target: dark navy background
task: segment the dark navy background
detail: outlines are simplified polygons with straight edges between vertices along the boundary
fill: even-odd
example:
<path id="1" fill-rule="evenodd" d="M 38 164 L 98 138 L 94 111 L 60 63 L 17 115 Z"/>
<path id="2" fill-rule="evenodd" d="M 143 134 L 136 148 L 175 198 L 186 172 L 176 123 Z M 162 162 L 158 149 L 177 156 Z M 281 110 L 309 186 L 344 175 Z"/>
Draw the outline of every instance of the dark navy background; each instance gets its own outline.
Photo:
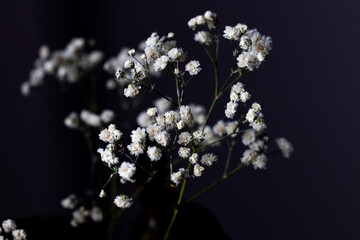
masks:
<path id="1" fill-rule="evenodd" d="M 73 108 L 68 100 L 57 93 L 55 89 L 42 90 L 27 98 L 23 98 L 19 91 L 20 84 L 26 80 L 40 45 L 46 43 L 53 49 L 62 48 L 72 37 L 77 36 L 97 39 L 98 48 L 104 50 L 107 57 L 117 54 L 121 46 L 135 46 L 154 31 L 164 34 L 174 31 L 179 45 L 189 52 L 189 59 L 200 59 L 203 69 L 198 78 L 194 79 L 185 96 L 185 102 L 196 102 L 209 107 L 213 92 L 213 73 L 205 55 L 193 40 L 193 33 L 187 26 L 187 20 L 210 9 L 217 13 L 223 26 L 244 22 L 251 28 L 256 27 L 261 33 L 273 36 L 274 46 L 268 59 L 259 70 L 248 75 L 242 80 L 254 99 L 264 103 L 264 112 L 271 137 L 283 136 L 291 139 L 295 148 L 294 156 L 288 160 L 276 155 L 270 159 L 267 171 L 258 171 L 248 168 L 196 200 L 215 215 L 222 227 L 232 239 L 358 239 L 360 235 L 360 174 L 360 159 L 358 147 L 360 133 L 359 120 L 359 96 L 360 10 L 358 1 L 176 1 L 42 1 L 0 1 L 0 64 L 1 143 L 0 152 L 0 220 L 10 217 L 18 219 L 64 216 L 70 213 L 59 207 L 59 200 L 71 192 L 80 193 L 86 188 L 88 164 L 86 146 L 78 132 L 67 130 L 63 125 L 63 119 Z M 185 195 L 189 196 L 221 175 L 225 154 L 215 167 L 195 184 L 189 185 Z M 129 228 L 139 213 L 139 209 L 135 207 L 124 214 L 118 229 L 119 235 L 126 239 L 129 233 Z M 223 38 L 221 56 L 220 77 L 226 78 L 229 50 L 228 42 Z M 172 82 L 163 77 L 157 86 L 164 91 L 173 88 Z M 222 117 L 226 98 L 218 104 L 216 111 Z M 243 149 L 239 149 L 233 159 L 233 167 L 238 163 Z M 111 101 L 111 97 L 103 92 L 101 96 L 105 103 Z"/>

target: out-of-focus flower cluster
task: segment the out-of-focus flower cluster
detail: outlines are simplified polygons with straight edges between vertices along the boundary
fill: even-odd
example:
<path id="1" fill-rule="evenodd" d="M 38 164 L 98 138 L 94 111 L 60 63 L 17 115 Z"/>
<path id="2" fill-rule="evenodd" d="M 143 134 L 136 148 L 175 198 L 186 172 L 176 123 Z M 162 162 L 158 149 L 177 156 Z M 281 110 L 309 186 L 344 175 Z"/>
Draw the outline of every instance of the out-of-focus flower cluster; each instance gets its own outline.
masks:
<path id="1" fill-rule="evenodd" d="M 27 238 L 26 232 L 22 229 L 18 229 L 15 221 L 11 219 L 6 219 L 8 220 L 3 221 L 1 226 L 0 229 L 0 240 L 10 239 L 19 240 L 26 240 Z"/>

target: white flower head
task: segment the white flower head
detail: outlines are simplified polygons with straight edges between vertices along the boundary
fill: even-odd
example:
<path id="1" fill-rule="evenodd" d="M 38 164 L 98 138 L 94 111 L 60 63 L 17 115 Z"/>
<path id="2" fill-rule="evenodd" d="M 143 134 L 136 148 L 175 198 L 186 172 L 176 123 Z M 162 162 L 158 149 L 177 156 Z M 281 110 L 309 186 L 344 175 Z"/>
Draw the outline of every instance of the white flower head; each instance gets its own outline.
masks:
<path id="1" fill-rule="evenodd" d="M 158 111 L 156 107 L 151 108 L 147 109 L 147 114 L 151 117 L 156 117 L 157 113 L 157 111 Z"/>
<path id="2" fill-rule="evenodd" d="M 165 121 L 166 125 L 170 125 L 170 126 L 174 124 L 175 123 L 176 113 L 173 111 L 167 111 L 169 112 L 165 112 L 164 117 L 165 117 Z"/>
<path id="3" fill-rule="evenodd" d="M 232 119 L 235 115 L 237 111 L 238 103 L 231 101 L 227 103 L 225 111 L 225 116 L 228 118 Z"/>
<path id="4" fill-rule="evenodd" d="M 124 160 L 118 170 L 119 176 L 124 180 L 132 182 L 136 182 L 132 178 L 134 175 L 136 171 L 136 167 L 134 163 L 125 162 Z"/>
<path id="5" fill-rule="evenodd" d="M 186 105 L 182 105 L 181 107 L 180 105 L 180 117 L 182 121 L 183 121 L 187 124 L 191 125 L 193 123 L 194 119 L 194 117 L 191 110 L 191 107 Z"/>
<path id="6" fill-rule="evenodd" d="M 124 64 L 124 68 L 127 69 L 131 69 L 135 67 L 135 63 L 133 61 L 127 60 L 126 60 Z"/>
<path id="7" fill-rule="evenodd" d="M 158 114 L 162 114 L 163 113 L 170 109 L 171 105 L 171 104 L 172 103 L 167 100 L 163 98 L 160 98 L 155 101 L 154 102 L 155 107 L 158 109 Z"/>
<path id="8" fill-rule="evenodd" d="M 170 60 L 168 56 L 163 55 L 163 56 L 159 57 L 161 58 L 156 59 L 155 63 L 154 64 L 154 70 L 157 71 L 161 71 L 165 69 L 169 61 Z"/>
<path id="9" fill-rule="evenodd" d="M 127 88 L 124 89 L 124 95 L 127 97 L 132 97 L 136 96 L 139 92 L 139 88 L 140 90 L 141 88 L 140 86 L 136 86 L 133 84 L 129 84 Z"/>
<path id="10" fill-rule="evenodd" d="M 100 127 L 101 125 L 101 121 L 100 117 L 96 114 L 85 109 L 81 111 L 80 115 L 80 119 L 87 125 L 93 127 Z"/>
<path id="11" fill-rule="evenodd" d="M 199 156 L 197 153 L 193 153 L 189 158 L 190 163 L 192 164 L 196 164 L 198 162 Z"/>
<path id="12" fill-rule="evenodd" d="M 242 136 L 242 143 L 246 146 L 250 145 L 251 143 L 255 141 L 256 137 L 255 131 L 252 129 L 248 129 L 250 130 L 245 131 Z"/>
<path id="13" fill-rule="evenodd" d="M 197 130 L 193 132 L 193 138 L 197 143 L 201 143 L 205 138 L 205 136 L 204 132 L 200 130 Z"/>
<path id="14" fill-rule="evenodd" d="M 152 124 L 154 125 L 149 125 L 151 126 L 147 127 L 146 131 L 148 135 L 150 140 L 153 141 L 156 134 L 160 133 L 162 131 L 162 127 L 156 124 Z"/>
<path id="15" fill-rule="evenodd" d="M 254 167 L 254 169 L 266 169 L 266 166 L 267 158 L 265 154 L 261 154 L 257 155 L 253 160 L 252 163 Z"/>
<path id="16" fill-rule="evenodd" d="M 191 142 L 192 138 L 191 134 L 188 132 L 182 132 L 178 137 L 178 144 L 185 146 L 189 144 Z"/>
<path id="17" fill-rule="evenodd" d="M 205 169 L 204 167 L 198 164 L 195 164 L 194 169 L 194 175 L 195 177 L 199 177 L 203 174 L 202 173 Z"/>
<path id="18" fill-rule="evenodd" d="M 12 231 L 12 235 L 14 240 L 26 240 L 27 236 L 24 230 L 22 229 L 16 229 Z"/>
<path id="19" fill-rule="evenodd" d="M 170 134 L 166 131 L 162 131 L 158 133 L 154 136 L 155 141 L 162 146 L 165 147 L 167 146 L 170 140 Z"/>
<path id="20" fill-rule="evenodd" d="M 180 49 L 176 48 L 172 48 L 168 53 L 168 57 L 173 61 L 180 59 L 182 55 L 183 51 Z"/>
<path id="21" fill-rule="evenodd" d="M 118 159 L 110 149 L 108 148 L 103 149 L 99 148 L 97 151 L 100 155 L 101 156 L 101 160 L 109 166 L 118 164 Z"/>
<path id="22" fill-rule="evenodd" d="M 224 121 L 223 120 L 219 120 L 213 127 L 213 131 L 217 136 L 222 137 L 226 134 L 226 125 Z"/>
<path id="23" fill-rule="evenodd" d="M 128 51 L 128 55 L 132 57 L 134 57 L 136 52 L 135 49 L 131 49 Z"/>
<path id="24" fill-rule="evenodd" d="M 197 75 L 201 70 L 199 61 L 193 60 L 191 61 L 185 65 L 185 70 L 191 75 Z"/>
<path id="25" fill-rule="evenodd" d="M 212 34 L 210 32 L 206 31 L 200 31 L 195 34 L 194 39 L 195 41 L 200 43 L 201 44 L 207 45 L 209 46 L 212 42 Z"/>
<path id="26" fill-rule="evenodd" d="M 254 151 L 250 149 L 246 149 L 248 150 L 245 150 L 241 159 L 241 162 L 246 165 L 248 165 L 254 160 L 257 155 L 258 154 Z"/>
<path id="27" fill-rule="evenodd" d="M 129 208 L 132 204 L 132 200 L 134 199 L 127 197 L 129 196 L 124 195 L 120 195 L 116 197 L 114 201 L 115 205 L 120 208 L 124 209 Z"/>
<path id="28" fill-rule="evenodd" d="M 176 125 L 176 126 L 178 130 L 182 130 L 186 125 L 186 123 L 182 120 L 181 120 L 177 122 Z"/>
<path id="29" fill-rule="evenodd" d="M 184 168 L 180 168 L 177 172 L 172 173 L 170 177 L 171 181 L 175 183 L 177 185 L 179 184 L 184 175 L 186 171 Z"/>
<path id="30" fill-rule="evenodd" d="M 107 123 L 109 123 L 114 120 L 115 116 L 115 115 L 114 111 L 108 109 L 104 109 L 106 110 L 103 110 L 100 116 L 100 117 L 102 121 L 102 122 Z"/>
<path id="31" fill-rule="evenodd" d="M 184 147 L 180 147 L 178 151 L 178 154 L 180 157 L 185 159 L 189 157 L 191 153 L 191 149 L 189 148 Z"/>
<path id="32" fill-rule="evenodd" d="M 78 199 L 77 198 L 74 194 L 70 194 L 70 195 L 63 199 L 62 199 L 60 203 L 63 208 L 68 209 L 74 209 L 77 203 L 78 203 Z"/>
<path id="33" fill-rule="evenodd" d="M 157 161 L 161 159 L 162 155 L 161 149 L 157 148 L 159 147 L 154 146 L 152 147 L 148 147 L 147 152 L 147 154 L 151 161 Z"/>
<path id="34" fill-rule="evenodd" d="M 204 154 L 201 159 L 200 162 L 204 165 L 208 166 L 212 166 L 218 159 L 218 157 L 212 153 L 206 153 L 208 154 Z"/>
<path id="35" fill-rule="evenodd" d="M 103 189 L 100 191 L 99 197 L 102 198 L 106 197 L 107 194 L 106 193 Z"/>
<path id="36" fill-rule="evenodd" d="M 9 233 L 15 229 L 17 228 L 15 221 L 10 219 L 8 219 L 4 221 L 3 220 L 2 227 L 4 231 L 4 232 Z"/>
<path id="37" fill-rule="evenodd" d="M 101 209 L 99 207 L 95 206 L 93 207 L 92 208 L 90 212 L 90 215 L 91 219 L 95 222 L 101 222 L 103 219 L 103 213 Z"/>
<path id="38" fill-rule="evenodd" d="M 134 143 L 129 144 L 127 147 L 130 152 L 130 154 L 134 155 L 135 156 L 139 156 L 139 155 L 144 153 L 145 146 L 141 143 L 137 142 L 132 142 Z"/>
<path id="39" fill-rule="evenodd" d="M 291 154 L 294 150 L 292 145 L 291 142 L 284 138 L 276 138 L 275 141 L 282 153 L 285 158 L 289 158 Z"/>
<path id="40" fill-rule="evenodd" d="M 141 143 L 145 141 L 146 137 L 146 132 L 144 128 L 142 128 L 138 127 L 137 129 L 132 131 L 131 134 L 131 139 L 133 143 Z"/>
<path id="41" fill-rule="evenodd" d="M 77 113 L 73 112 L 72 112 L 65 118 L 64 123 L 64 125 L 69 128 L 72 129 L 77 129 L 79 126 L 79 118 Z"/>
<path id="42" fill-rule="evenodd" d="M 240 29 L 236 27 L 226 26 L 225 28 L 223 37 L 230 40 L 237 40 L 235 41 L 239 40 L 241 32 L 241 30 Z"/>

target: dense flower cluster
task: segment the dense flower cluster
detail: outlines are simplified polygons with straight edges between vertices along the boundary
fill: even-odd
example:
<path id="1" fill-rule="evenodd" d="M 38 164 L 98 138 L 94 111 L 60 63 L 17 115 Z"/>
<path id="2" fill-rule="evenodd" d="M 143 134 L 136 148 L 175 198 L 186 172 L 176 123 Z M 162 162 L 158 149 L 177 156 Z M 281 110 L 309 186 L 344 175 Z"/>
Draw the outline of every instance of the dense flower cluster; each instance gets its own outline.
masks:
<path id="1" fill-rule="evenodd" d="M 1 226 L 0 229 L 0 240 L 9 239 L 10 239 L 11 236 L 13 240 L 25 240 L 27 239 L 27 235 L 23 229 L 17 229 L 17 226 L 15 221 L 11 219 L 6 219 L 8 220 L 3 221 Z M 6 237 L 8 238 L 5 238 Z"/>

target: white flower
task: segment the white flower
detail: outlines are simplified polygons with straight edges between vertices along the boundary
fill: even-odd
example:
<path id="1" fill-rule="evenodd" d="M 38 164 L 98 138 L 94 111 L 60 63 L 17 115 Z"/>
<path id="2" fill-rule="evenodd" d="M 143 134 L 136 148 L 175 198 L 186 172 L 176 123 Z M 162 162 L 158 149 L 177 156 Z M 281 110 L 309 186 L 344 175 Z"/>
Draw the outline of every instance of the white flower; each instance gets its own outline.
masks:
<path id="1" fill-rule="evenodd" d="M 115 116 L 114 111 L 106 109 L 104 110 L 103 110 L 100 116 L 101 120 L 105 123 L 109 123 L 114 120 Z"/>
<path id="2" fill-rule="evenodd" d="M 241 162 L 246 165 L 249 165 L 257 155 L 257 153 L 255 151 L 248 149 L 246 150 L 245 150 L 241 159 Z"/>
<path id="3" fill-rule="evenodd" d="M 144 128 L 142 128 L 138 127 L 137 129 L 132 131 L 131 134 L 131 139 L 133 143 L 140 143 L 145 141 L 146 137 L 146 133 Z"/>
<path id="4" fill-rule="evenodd" d="M 193 123 L 194 117 L 191 111 L 191 110 L 190 106 L 185 105 L 181 105 L 183 106 L 180 106 L 180 116 L 181 120 L 182 120 L 187 124 L 191 125 Z"/>
<path id="5" fill-rule="evenodd" d="M 145 112 L 141 112 L 136 119 L 139 126 L 144 128 L 149 126 L 154 122 L 152 118 Z"/>
<path id="6" fill-rule="evenodd" d="M 197 130 L 193 132 L 193 136 L 194 140 L 198 143 L 200 143 L 205 139 L 205 135 L 201 130 Z"/>
<path id="7" fill-rule="evenodd" d="M 172 182 L 173 182 L 177 185 L 179 184 L 185 172 L 185 169 L 183 168 L 181 168 L 177 171 L 179 172 L 176 172 L 172 173 L 170 178 Z"/>
<path id="8" fill-rule="evenodd" d="M 12 231 L 12 235 L 14 240 L 26 240 L 27 235 L 26 234 L 24 230 L 22 229 L 17 229 Z"/>
<path id="9" fill-rule="evenodd" d="M 80 224 L 84 223 L 86 221 L 86 217 L 89 215 L 89 211 L 87 211 L 83 206 L 81 207 L 72 213 L 73 217 L 72 221 L 71 223 L 73 227 L 77 227 L 79 223 Z"/>
<path id="10" fill-rule="evenodd" d="M 206 22 L 205 18 L 201 15 L 199 15 L 195 17 L 196 21 L 196 24 L 199 25 L 204 25 Z"/>
<path id="11" fill-rule="evenodd" d="M 244 91 L 242 93 L 241 91 L 240 97 L 240 101 L 244 103 L 248 101 L 250 99 L 251 95 L 248 93 L 250 92 Z"/>
<path id="12" fill-rule="evenodd" d="M 172 48 L 168 53 L 168 57 L 172 60 L 174 61 L 180 59 L 180 58 L 182 54 L 182 50 L 177 48 Z"/>
<path id="13" fill-rule="evenodd" d="M 208 154 L 204 154 L 201 159 L 200 162 L 204 165 L 208 166 L 212 166 L 218 159 L 218 157 L 212 153 L 206 153 Z"/>
<path id="14" fill-rule="evenodd" d="M 70 194 L 70 195 L 63 199 L 60 203 L 63 208 L 68 209 L 74 209 L 76 205 L 78 202 L 77 198 L 74 194 Z"/>
<path id="15" fill-rule="evenodd" d="M 199 157 L 197 153 L 193 153 L 189 158 L 190 163 L 193 164 L 197 163 L 199 158 Z"/>
<path id="16" fill-rule="evenodd" d="M 99 197 L 102 198 L 106 197 L 106 192 L 102 189 L 100 192 Z"/>
<path id="17" fill-rule="evenodd" d="M 77 113 L 73 112 L 72 112 L 65 118 L 64 123 L 64 125 L 69 128 L 72 129 L 77 129 L 79 126 L 79 118 Z"/>
<path id="18" fill-rule="evenodd" d="M 255 136 L 255 131 L 251 129 L 250 129 L 246 131 L 245 131 L 242 136 L 242 143 L 246 146 L 250 145 L 251 143 L 255 141 L 256 135 Z"/>
<path id="19" fill-rule="evenodd" d="M 120 195 L 116 197 L 114 201 L 115 205 L 120 208 L 124 209 L 129 208 L 132 204 L 132 200 L 134 199 L 127 197 L 129 196 L 124 195 Z"/>
<path id="20" fill-rule="evenodd" d="M 224 121 L 223 120 L 219 120 L 213 127 L 213 132 L 220 137 L 223 137 L 226 133 L 226 125 Z"/>
<path id="21" fill-rule="evenodd" d="M 257 53 L 256 56 L 254 53 L 250 52 L 243 52 L 238 56 L 237 61 L 238 61 L 237 64 L 239 68 L 248 68 L 249 71 L 252 71 L 260 66 L 260 62 L 257 57 Z"/>
<path id="22" fill-rule="evenodd" d="M 178 144 L 185 146 L 189 144 L 192 139 L 192 137 L 190 133 L 188 132 L 182 132 L 178 137 Z"/>
<path id="23" fill-rule="evenodd" d="M 145 45 L 146 46 L 151 46 L 156 45 L 159 41 L 160 37 L 159 36 L 156 32 L 153 32 L 150 37 L 146 40 Z"/>
<path id="24" fill-rule="evenodd" d="M 266 146 L 264 141 L 260 139 L 259 140 L 252 142 L 249 146 L 250 149 L 254 151 L 261 152 L 259 151 L 263 151 L 267 149 L 267 146 Z"/>
<path id="25" fill-rule="evenodd" d="M 202 173 L 205 169 L 204 167 L 198 164 L 195 164 L 194 169 L 194 176 L 199 177 L 203 174 Z"/>
<path id="26" fill-rule="evenodd" d="M 114 156 L 113 152 L 108 148 L 104 149 L 99 148 L 97 151 L 100 155 L 103 162 L 104 162 L 110 166 L 113 165 L 118 164 L 118 158 Z"/>
<path id="27" fill-rule="evenodd" d="M 101 121 L 100 117 L 96 114 L 89 111 L 85 109 L 81 111 L 80 115 L 80 119 L 86 124 L 92 127 L 100 127 L 101 125 Z"/>
<path id="28" fill-rule="evenodd" d="M 283 138 L 276 138 L 275 141 L 282 153 L 285 158 L 289 158 L 291 153 L 294 151 L 292 144 L 287 139 Z"/>
<path id="29" fill-rule="evenodd" d="M 134 142 L 127 146 L 127 147 L 131 154 L 135 156 L 139 156 L 139 155 L 144 153 L 144 148 L 146 147 L 142 144 L 138 142 Z"/>
<path id="30" fill-rule="evenodd" d="M 135 63 L 133 61 L 127 60 L 126 60 L 124 64 L 124 68 L 127 69 L 131 69 L 135 67 Z"/>
<path id="31" fill-rule="evenodd" d="M 158 115 L 156 118 L 156 123 L 160 126 L 165 127 L 166 125 L 166 120 L 165 115 Z"/>
<path id="32" fill-rule="evenodd" d="M 128 51 L 128 55 L 133 57 L 134 55 L 135 57 L 135 52 L 136 54 L 135 49 L 131 49 Z"/>
<path id="33" fill-rule="evenodd" d="M 167 111 L 169 112 L 165 112 L 164 117 L 165 115 L 165 123 L 168 125 L 173 125 L 175 123 L 175 119 L 176 115 L 174 111 Z"/>
<path id="34" fill-rule="evenodd" d="M 226 117 L 232 119 L 235 115 L 235 114 L 237 111 L 238 103 L 230 101 L 231 102 L 228 102 L 226 106 L 225 113 Z"/>
<path id="35" fill-rule="evenodd" d="M 237 134 L 237 130 L 236 132 L 235 130 L 237 126 L 238 122 L 236 121 L 231 121 L 233 122 L 228 122 L 226 126 L 226 129 L 227 135 L 233 134 L 230 136 L 234 138 Z M 234 134 L 234 130 L 235 132 Z"/>
<path id="36" fill-rule="evenodd" d="M 167 145 L 170 140 L 170 135 L 169 133 L 165 131 L 162 131 L 158 133 L 154 136 L 155 141 L 159 144 L 164 147 L 167 146 Z"/>
<path id="37" fill-rule="evenodd" d="M 260 113 L 260 112 L 262 109 L 261 104 L 260 104 L 256 102 L 254 102 L 251 107 L 255 112 L 256 113 Z"/>
<path id="38" fill-rule="evenodd" d="M 216 17 L 216 14 L 208 10 L 208 11 L 205 12 L 204 17 L 207 21 L 215 21 Z"/>
<path id="39" fill-rule="evenodd" d="M 194 39 L 195 41 L 200 43 L 201 44 L 210 45 L 212 42 L 212 34 L 210 32 L 206 31 L 200 31 L 195 34 Z"/>
<path id="40" fill-rule="evenodd" d="M 132 97 L 136 96 L 139 92 L 140 87 L 141 88 L 140 86 L 136 86 L 133 84 L 129 84 L 127 88 L 124 89 L 124 95 L 127 97 Z"/>
<path id="41" fill-rule="evenodd" d="M 147 114 L 151 117 L 156 117 L 157 112 L 157 108 L 155 107 L 147 109 Z"/>
<path id="42" fill-rule="evenodd" d="M 154 64 L 154 70 L 157 71 L 161 71 L 165 69 L 169 61 L 169 57 L 164 55 L 157 59 L 156 60 Z"/>
<path id="43" fill-rule="evenodd" d="M 132 182 L 136 182 L 132 178 L 134 175 L 136 171 L 136 167 L 134 163 L 125 162 L 124 160 L 118 170 L 118 172 L 119 176 L 123 179 Z"/>
<path id="44" fill-rule="evenodd" d="M 149 62 L 153 62 L 154 61 L 160 57 L 160 53 L 158 48 L 157 47 L 152 45 L 153 46 L 146 47 L 144 51 L 146 56 L 146 60 Z"/>
<path id="45" fill-rule="evenodd" d="M 167 38 L 172 38 L 176 35 L 172 32 L 169 32 L 167 36 Z"/>
<path id="46" fill-rule="evenodd" d="M 239 29 L 240 29 L 241 33 L 245 33 L 246 32 L 248 28 L 247 25 L 239 23 L 235 26 L 235 27 Z"/>
<path id="47" fill-rule="evenodd" d="M 243 36 L 240 38 L 240 42 L 239 45 L 241 49 L 246 50 L 248 49 L 251 43 L 251 42 L 250 38 L 249 40 L 247 36 Z"/>
<path id="48" fill-rule="evenodd" d="M 240 98 L 239 94 L 235 93 L 237 92 L 231 91 L 230 96 L 230 100 L 233 102 L 237 102 L 241 99 Z"/>
<path id="49" fill-rule="evenodd" d="M 176 126 L 178 130 L 182 130 L 185 126 L 186 125 L 184 121 L 183 120 L 179 120 L 181 121 L 177 122 Z"/>
<path id="50" fill-rule="evenodd" d="M 99 139 L 105 142 L 112 143 L 113 143 L 116 141 L 120 140 L 120 139 L 123 134 L 121 131 L 117 130 L 115 124 L 110 124 L 107 129 L 102 130 L 99 135 Z"/>
<path id="51" fill-rule="evenodd" d="M 148 134 L 150 140 L 153 141 L 156 134 L 160 133 L 162 129 L 163 128 L 156 124 L 152 124 L 154 125 L 149 125 L 151 126 L 147 127 L 146 131 Z"/>
<path id="52" fill-rule="evenodd" d="M 9 233 L 13 230 L 17 228 L 15 221 L 10 219 L 6 219 L 8 220 L 3 221 L 2 226 L 3 230 L 7 233 Z"/>
<path id="53" fill-rule="evenodd" d="M 180 147 L 178 151 L 178 155 L 182 158 L 184 158 L 184 159 L 189 157 L 191 153 L 191 149 L 189 148 L 184 147 Z"/>
<path id="54" fill-rule="evenodd" d="M 93 207 L 92 208 L 90 212 L 90 215 L 91 219 L 95 222 L 101 222 L 103 219 L 103 213 L 101 209 L 99 207 L 95 206 Z"/>
<path id="55" fill-rule="evenodd" d="M 250 122 L 250 126 L 256 131 L 264 131 L 262 130 L 266 129 L 267 126 L 263 118 L 258 116 L 251 124 Z"/>
<path id="56" fill-rule="evenodd" d="M 20 90 L 23 96 L 28 96 L 30 94 L 31 90 L 31 86 L 29 82 L 23 82 L 20 87 Z"/>
<path id="57" fill-rule="evenodd" d="M 253 158 L 252 164 L 253 162 L 254 169 L 266 169 L 266 166 L 267 158 L 265 154 L 259 154 L 261 155 L 257 155 L 254 160 Z"/>
<path id="58" fill-rule="evenodd" d="M 188 22 L 189 29 L 190 27 L 192 30 L 196 29 L 197 25 L 196 22 L 196 18 L 191 18 Z"/>
<path id="59" fill-rule="evenodd" d="M 255 110 L 251 108 L 251 110 L 250 108 L 246 115 L 246 120 L 250 123 L 252 123 L 255 119 L 257 116 L 257 114 Z"/>
<path id="60" fill-rule="evenodd" d="M 162 114 L 163 113 L 169 109 L 171 105 L 171 102 L 163 98 L 160 98 L 155 101 L 154 102 L 155 107 L 158 109 L 158 114 Z"/>
<path id="61" fill-rule="evenodd" d="M 226 26 L 225 28 L 223 37 L 230 40 L 239 40 L 240 35 L 241 33 L 240 29 L 236 27 Z"/>
<path id="62" fill-rule="evenodd" d="M 236 84 L 232 86 L 231 91 L 236 93 L 239 94 L 244 91 L 244 85 L 240 82 L 236 83 Z"/>
<path id="63" fill-rule="evenodd" d="M 185 70 L 189 72 L 190 75 L 197 75 L 201 70 L 199 61 L 193 60 L 191 61 L 185 65 Z"/>
<path id="64" fill-rule="evenodd" d="M 155 146 L 151 147 L 148 147 L 147 152 L 147 154 L 151 161 L 157 161 L 161 159 L 162 155 L 162 153 L 160 149 Z"/>

